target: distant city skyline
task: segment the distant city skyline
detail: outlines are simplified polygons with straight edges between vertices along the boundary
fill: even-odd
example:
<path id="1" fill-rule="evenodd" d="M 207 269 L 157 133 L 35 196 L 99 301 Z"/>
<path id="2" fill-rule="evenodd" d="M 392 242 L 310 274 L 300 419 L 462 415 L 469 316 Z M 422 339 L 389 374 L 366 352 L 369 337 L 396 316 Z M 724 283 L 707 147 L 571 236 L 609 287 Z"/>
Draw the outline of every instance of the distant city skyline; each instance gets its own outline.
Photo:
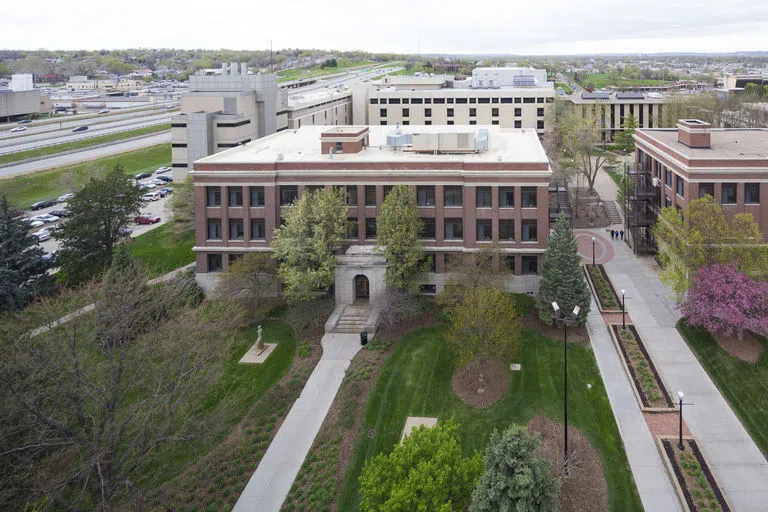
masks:
<path id="1" fill-rule="evenodd" d="M 768 51 L 768 3 L 740 0 L 724 3 L 711 0 L 676 6 L 662 0 L 638 2 L 596 0 L 585 6 L 558 0 L 543 3 L 532 0 L 509 2 L 478 0 L 469 4 L 446 1 L 439 4 L 398 0 L 366 5 L 364 10 L 351 3 L 332 0 L 323 3 L 301 0 L 267 3 L 236 0 L 197 10 L 194 4 L 168 4 L 139 0 L 129 3 L 109 3 L 80 0 L 66 5 L 50 0 L 14 2 L 4 7 L 0 49 L 91 50 L 137 48 L 187 48 L 254 50 L 268 48 L 271 38 L 274 48 L 315 48 L 333 50 L 360 50 L 381 53 L 564 55 L 619 53 Z"/>

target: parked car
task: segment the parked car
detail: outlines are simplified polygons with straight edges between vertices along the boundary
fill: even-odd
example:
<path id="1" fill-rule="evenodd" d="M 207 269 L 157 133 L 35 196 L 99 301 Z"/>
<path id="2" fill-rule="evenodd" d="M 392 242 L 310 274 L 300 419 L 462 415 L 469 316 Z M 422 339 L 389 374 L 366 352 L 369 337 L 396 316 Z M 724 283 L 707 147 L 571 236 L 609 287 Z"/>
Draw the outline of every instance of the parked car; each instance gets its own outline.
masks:
<path id="1" fill-rule="evenodd" d="M 45 241 L 50 239 L 51 235 L 49 230 L 47 229 L 41 229 L 33 234 L 33 236 L 37 237 L 39 243 L 40 242 Z"/>
<path id="2" fill-rule="evenodd" d="M 23 210 L 16 210 L 10 212 L 10 217 L 15 219 L 16 218 L 23 217 L 25 213 Z"/>
<path id="3" fill-rule="evenodd" d="M 60 220 L 60 217 L 54 215 L 48 214 L 42 214 L 44 215 L 39 215 L 31 218 L 34 221 L 41 221 L 45 223 L 50 223 L 55 222 Z"/>
<path id="4" fill-rule="evenodd" d="M 153 175 L 150 173 L 144 172 L 146 173 L 140 173 L 136 175 L 135 175 L 134 179 L 137 180 L 139 180 L 147 178 Z"/>
<path id="5" fill-rule="evenodd" d="M 167 183 L 165 180 L 155 179 L 151 180 L 153 181 L 148 182 L 157 186 L 164 185 L 168 184 Z"/>
<path id="6" fill-rule="evenodd" d="M 134 231 L 130 229 L 125 227 L 123 228 L 121 228 L 118 233 L 119 235 L 125 237 L 130 236 L 133 232 Z"/>
<path id="7" fill-rule="evenodd" d="M 173 169 L 172 168 L 168 166 L 164 166 L 159 168 L 154 171 L 155 174 L 161 174 L 169 172 Z"/>
<path id="8" fill-rule="evenodd" d="M 61 218 L 69 216 L 70 213 L 68 209 L 63 208 L 61 209 L 52 210 L 50 213 L 51 216 L 55 216 Z"/>
<path id="9" fill-rule="evenodd" d="M 156 188 L 157 185 L 156 185 L 152 183 L 142 183 L 140 184 L 139 185 L 139 189 L 142 190 L 150 190 Z"/>
<path id="10" fill-rule="evenodd" d="M 21 125 L 22 124 L 27 124 L 31 122 L 31 120 L 29 119 L 25 119 L 17 122 L 17 124 Z"/>
<path id="11" fill-rule="evenodd" d="M 158 176 L 157 175 L 156 180 L 161 180 L 167 183 L 173 182 L 173 178 L 169 176 Z"/>
<path id="12" fill-rule="evenodd" d="M 73 129 L 72 132 L 83 132 L 88 130 L 88 126 L 80 126 Z"/>
<path id="13" fill-rule="evenodd" d="M 142 200 L 147 201 L 155 201 L 159 200 L 162 196 L 157 192 L 148 192 L 150 193 L 143 194 L 141 197 Z"/>
<path id="14" fill-rule="evenodd" d="M 57 201 L 53 200 L 43 200 L 45 201 L 40 201 L 32 204 L 30 208 L 32 210 L 37 210 L 55 205 Z"/>
<path id="15" fill-rule="evenodd" d="M 45 253 L 42 257 L 42 260 L 47 263 L 51 264 L 55 263 L 55 260 L 57 255 L 57 251 L 51 251 L 53 252 L 49 252 Z"/>
<path id="16" fill-rule="evenodd" d="M 134 219 L 137 224 L 152 224 L 161 222 L 161 217 L 148 214 L 141 214 Z"/>
<path id="17" fill-rule="evenodd" d="M 165 187 L 161 189 L 158 191 L 164 193 L 167 195 L 173 193 L 173 188 L 169 187 Z"/>
<path id="18" fill-rule="evenodd" d="M 98 114 L 102 114 L 109 113 L 110 111 L 110 109 L 106 108 L 99 111 L 98 110 Z"/>
<path id="19" fill-rule="evenodd" d="M 25 218 L 21 220 L 25 222 L 26 222 L 30 228 L 35 228 L 43 226 L 45 223 L 41 220 L 36 220 L 32 218 Z"/>
<path id="20" fill-rule="evenodd" d="M 74 197 L 74 193 L 67 193 L 60 196 L 57 198 L 57 202 L 65 202 Z"/>
<path id="21" fill-rule="evenodd" d="M 17 132 L 22 132 L 27 130 L 27 127 L 23 126 L 19 126 L 11 129 L 10 132 L 14 133 Z"/>

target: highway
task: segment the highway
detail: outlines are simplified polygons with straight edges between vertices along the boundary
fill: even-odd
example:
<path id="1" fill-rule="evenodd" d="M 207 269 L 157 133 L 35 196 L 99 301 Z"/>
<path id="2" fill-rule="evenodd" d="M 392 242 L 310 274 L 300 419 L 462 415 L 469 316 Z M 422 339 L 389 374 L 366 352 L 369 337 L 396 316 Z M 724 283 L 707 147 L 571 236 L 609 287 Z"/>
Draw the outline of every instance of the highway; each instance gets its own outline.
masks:
<path id="1" fill-rule="evenodd" d="M 373 69 L 368 72 L 358 71 L 350 72 L 342 76 L 338 76 L 327 79 L 318 76 L 317 83 L 294 89 L 289 89 L 289 95 L 300 94 L 315 90 L 323 89 L 329 87 L 335 87 L 341 85 L 368 80 L 384 75 L 388 73 L 402 69 L 403 68 L 394 66 L 385 68 Z"/>
<path id="2" fill-rule="evenodd" d="M 62 155 L 55 155 L 30 162 L 26 162 L 0 167 L 0 179 L 22 174 L 26 174 L 92 160 L 161 144 L 168 144 L 171 140 L 171 134 L 169 130 L 155 135 L 115 143 L 108 146 L 82 150 Z"/>
<path id="3" fill-rule="evenodd" d="M 89 127 L 88 131 L 73 133 L 70 128 L 20 137 L 0 139 L 0 155 L 33 149 L 40 147 L 86 139 L 99 135 L 104 135 L 166 123 L 169 123 L 173 113 L 163 112 L 162 114 L 129 119 L 121 120 L 95 125 L 87 125 L 85 120 L 80 125 Z"/>

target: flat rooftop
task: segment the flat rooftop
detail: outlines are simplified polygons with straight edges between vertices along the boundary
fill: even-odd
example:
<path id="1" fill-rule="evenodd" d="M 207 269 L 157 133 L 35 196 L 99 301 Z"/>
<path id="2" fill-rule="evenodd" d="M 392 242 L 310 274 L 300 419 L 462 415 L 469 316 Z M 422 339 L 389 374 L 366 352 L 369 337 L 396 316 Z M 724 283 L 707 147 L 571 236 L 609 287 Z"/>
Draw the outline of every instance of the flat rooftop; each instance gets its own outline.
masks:
<path id="1" fill-rule="evenodd" d="M 488 149 L 478 153 L 422 154 L 387 146 L 387 135 L 395 130 L 394 126 L 369 126 L 369 147 L 358 153 L 337 153 L 333 155 L 333 162 L 456 162 L 479 163 L 485 162 L 504 163 L 525 163 L 548 164 L 547 156 L 534 129 L 501 129 L 496 125 L 473 125 L 431 126 L 411 125 L 400 127 L 402 133 L 476 133 L 481 129 L 488 130 Z M 329 155 L 321 151 L 321 134 L 334 130 L 343 130 L 353 134 L 359 132 L 365 126 L 355 126 L 331 128 L 327 126 L 307 126 L 296 130 L 286 130 L 204 158 L 194 163 L 227 164 L 272 163 L 279 160 L 285 162 L 309 162 L 330 161 Z"/>
<path id="2" fill-rule="evenodd" d="M 690 159 L 723 159 L 746 160 L 768 160 L 768 129 L 764 128 L 744 129 L 737 128 L 731 129 L 711 129 L 711 148 L 691 148 L 678 141 L 678 131 L 675 127 L 671 129 L 640 129 L 636 131 L 658 141 Z"/>

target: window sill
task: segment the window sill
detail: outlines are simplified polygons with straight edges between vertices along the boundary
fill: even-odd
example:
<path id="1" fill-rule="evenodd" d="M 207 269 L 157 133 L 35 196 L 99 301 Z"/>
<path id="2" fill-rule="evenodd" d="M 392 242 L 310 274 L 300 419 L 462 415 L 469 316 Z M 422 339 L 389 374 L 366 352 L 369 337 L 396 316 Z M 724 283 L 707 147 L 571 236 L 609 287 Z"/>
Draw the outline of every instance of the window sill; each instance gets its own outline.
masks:
<path id="1" fill-rule="evenodd" d="M 209 242 L 221 242 L 224 240 L 222 239 L 207 239 L 204 241 Z"/>
<path id="2" fill-rule="evenodd" d="M 434 208 L 437 206 L 433 205 L 418 205 L 417 203 L 417 207 L 420 208 Z"/>
<path id="3" fill-rule="evenodd" d="M 747 206 L 759 206 L 761 203 L 758 202 L 750 203 L 745 202 L 744 205 Z"/>
<path id="4" fill-rule="evenodd" d="M 723 206 L 736 206 L 739 204 L 736 202 L 728 203 L 724 203 L 724 202 L 720 204 Z"/>
<path id="5" fill-rule="evenodd" d="M 537 244 L 538 242 L 538 240 L 522 240 L 521 243 L 526 244 Z"/>
<path id="6" fill-rule="evenodd" d="M 464 206 L 462 205 L 444 205 L 444 208 L 461 208 Z"/>
<path id="7" fill-rule="evenodd" d="M 480 209 L 490 210 L 494 208 L 491 206 L 478 206 L 475 208 Z"/>
<path id="8" fill-rule="evenodd" d="M 536 206 L 522 206 L 521 209 L 526 209 L 533 210 L 539 208 Z"/>

